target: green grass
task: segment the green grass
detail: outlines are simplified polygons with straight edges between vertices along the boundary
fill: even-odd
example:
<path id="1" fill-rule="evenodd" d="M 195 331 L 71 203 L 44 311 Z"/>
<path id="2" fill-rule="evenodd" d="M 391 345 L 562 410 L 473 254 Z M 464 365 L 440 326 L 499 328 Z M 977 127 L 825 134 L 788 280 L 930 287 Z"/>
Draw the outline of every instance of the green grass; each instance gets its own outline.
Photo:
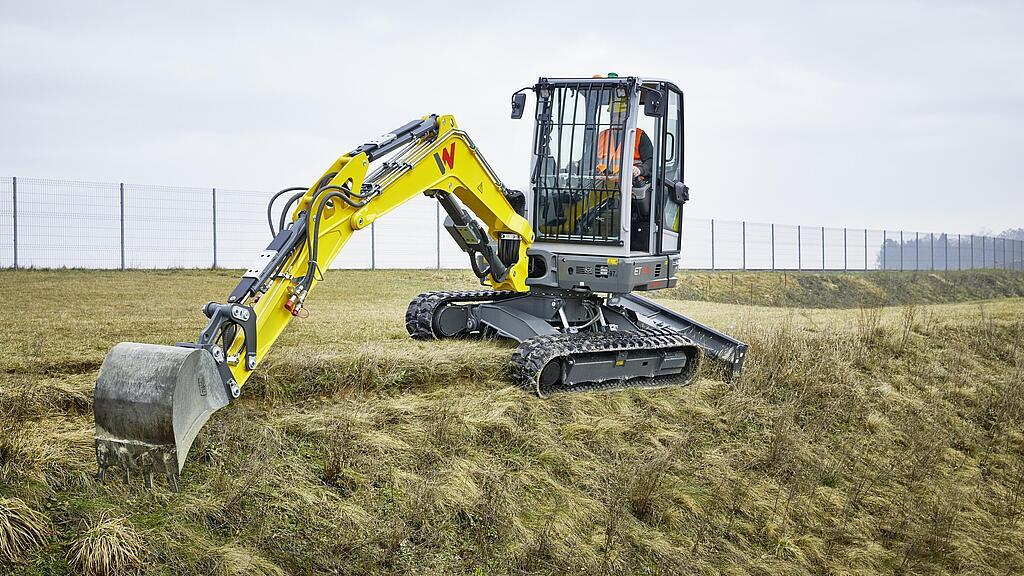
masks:
<path id="1" fill-rule="evenodd" d="M 112 573 L 195 574 L 576 574 L 1008 574 L 1024 572 L 1024 300 L 980 288 L 996 280 L 949 274 L 949 292 L 919 288 L 911 275 L 815 275 L 820 283 L 864 282 L 888 294 L 881 301 L 914 303 L 888 308 L 857 306 L 857 300 L 786 287 L 806 275 L 688 274 L 661 301 L 751 343 L 745 375 L 737 385 L 704 377 L 688 388 L 535 398 L 506 385 L 504 371 L 511 348 L 503 342 L 414 342 L 404 334 L 404 306 L 419 291 L 473 286 L 464 272 L 334 271 L 308 301 L 310 318 L 295 321 L 236 403 L 217 413 L 197 439 L 183 474 L 181 494 L 93 480 L 91 393 L 98 367 L 108 349 L 121 339 L 169 344 L 194 337 L 203 326 L 202 303 L 223 297 L 235 283 L 237 272 L 169 271 L 152 272 L 0 271 L 0 290 L 8 296 L 0 355 L 0 498 L 17 499 L 37 514 L 42 542 L 18 547 L 18 561 L 0 559 L 0 574 L 79 574 L 78 552 L 122 561 Z M 687 290 L 709 277 L 714 288 L 690 301 Z M 722 303 L 743 295 L 742 282 L 757 305 Z M 1000 287 L 1021 282 L 1011 274 L 996 274 Z M 808 308 L 781 306 L 800 298 Z"/>

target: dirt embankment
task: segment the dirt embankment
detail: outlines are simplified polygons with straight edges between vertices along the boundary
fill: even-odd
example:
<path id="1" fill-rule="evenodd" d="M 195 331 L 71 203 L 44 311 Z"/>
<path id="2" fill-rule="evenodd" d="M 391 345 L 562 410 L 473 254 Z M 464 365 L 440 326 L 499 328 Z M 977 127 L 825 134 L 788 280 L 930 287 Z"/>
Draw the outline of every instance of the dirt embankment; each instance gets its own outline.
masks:
<path id="1" fill-rule="evenodd" d="M 988 270 L 953 272 L 767 272 L 753 271 L 681 272 L 676 288 L 653 293 L 659 297 L 686 300 L 697 300 L 727 303 L 795 307 L 846 308 L 945 303 L 1012 297 L 1024 297 L 1024 272 Z"/>

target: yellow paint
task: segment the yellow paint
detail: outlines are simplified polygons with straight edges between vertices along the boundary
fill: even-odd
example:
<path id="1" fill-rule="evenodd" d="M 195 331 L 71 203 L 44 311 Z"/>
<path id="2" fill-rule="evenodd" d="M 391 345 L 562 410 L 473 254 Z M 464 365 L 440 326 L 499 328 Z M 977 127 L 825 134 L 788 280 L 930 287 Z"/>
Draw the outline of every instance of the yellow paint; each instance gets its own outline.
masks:
<path id="1" fill-rule="evenodd" d="M 534 238 L 528 221 L 516 213 L 505 197 L 500 183 L 496 181 L 468 136 L 459 130 L 453 116 L 442 116 L 437 119 L 438 133 L 436 137 L 419 141 L 410 157 L 418 158 L 409 169 L 392 179 L 384 179 L 380 193 L 361 208 L 355 208 L 336 199 L 324 210 L 320 228 L 318 266 L 325 275 L 353 232 L 364 229 L 379 218 L 418 195 L 431 190 L 450 190 L 485 226 L 492 237 L 497 238 L 499 233 L 515 233 L 521 238 L 519 259 L 502 282 L 492 276 L 487 279 L 494 289 L 527 292 L 527 251 Z M 305 276 L 309 262 L 308 249 L 297 249 L 283 269 L 284 275 L 272 280 L 269 288 L 253 306 L 257 317 L 257 364 L 264 358 L 294 316 L 283 307 L 297 285 L 292 278 Z M 328 184 L 339 186 L 349 183 L 349 190 L 360 191 L 368 172 L 369 163 L 365 153 L 351 157 L 342 155 L 315 181 L 298 203 L 292 216 L 294 222 L 303 210 L 315 215 L 326 194 L 315 197 L 316 187 L 324 176 L 337 172 Z M 455 147 L 453 165 L 442 174 L 433 155 L 450 148 L 453 143 Z M 244 361 L 229 367 L 239 386 L 243 385 L 252 372 L 246 368 Z M 230 355 L 238 355 L 245 341 L 240 330 L 229 350 Z M 313 237 L 315 223 L 310 218 L 308 232 Z M 318 284 L 314 278 L 310 290 Z"/>

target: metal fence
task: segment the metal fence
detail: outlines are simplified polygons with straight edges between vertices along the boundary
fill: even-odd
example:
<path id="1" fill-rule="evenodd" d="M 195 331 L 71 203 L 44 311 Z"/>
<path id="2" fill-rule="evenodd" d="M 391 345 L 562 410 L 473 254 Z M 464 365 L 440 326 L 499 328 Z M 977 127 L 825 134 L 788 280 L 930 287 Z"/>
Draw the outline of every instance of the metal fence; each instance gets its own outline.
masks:
<path id="1" fill-rule="evenodd" d="M 0 267 L 73 268 L 242 268 L 248 266 L 270 239 L 265 210 L 271 192 L 103 183 L 5 177 L 0 179 Z M 681 264 L 686 269 L 751 270 L 956 270 L 988 268 L 1024 270 L 1024 241 L 975 235 L 770 224 L 685 218 Z M 442 230 L 443 215 L 435 200 L 423 197 L 410 201 L 350 240 L 334 268 L 463 268 L 469 265 L 464 255 Z"/>

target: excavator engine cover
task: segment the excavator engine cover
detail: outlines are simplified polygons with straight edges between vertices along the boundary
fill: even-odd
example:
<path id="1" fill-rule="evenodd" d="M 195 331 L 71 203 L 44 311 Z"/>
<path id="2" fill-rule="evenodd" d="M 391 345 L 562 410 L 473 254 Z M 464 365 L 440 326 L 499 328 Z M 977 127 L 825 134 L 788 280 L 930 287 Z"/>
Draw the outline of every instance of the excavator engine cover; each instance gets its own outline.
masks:
<path id="1" fill-rule="evenodd" d="M 203 349 L 125 342 L 117 345 L 108 353 L 100 369 L 94 397 L 95 441 L 100 480 L 109 466 L 121 466 L 126 482 L 132 471 L 141 472 L 148 487 L 152 486 L 153 472 L 166 475 L 172 490 L 177 490 L 177 478 L 196 435 L 212 413 L 228 404 L 229 396 L 210 353 Z"/>

